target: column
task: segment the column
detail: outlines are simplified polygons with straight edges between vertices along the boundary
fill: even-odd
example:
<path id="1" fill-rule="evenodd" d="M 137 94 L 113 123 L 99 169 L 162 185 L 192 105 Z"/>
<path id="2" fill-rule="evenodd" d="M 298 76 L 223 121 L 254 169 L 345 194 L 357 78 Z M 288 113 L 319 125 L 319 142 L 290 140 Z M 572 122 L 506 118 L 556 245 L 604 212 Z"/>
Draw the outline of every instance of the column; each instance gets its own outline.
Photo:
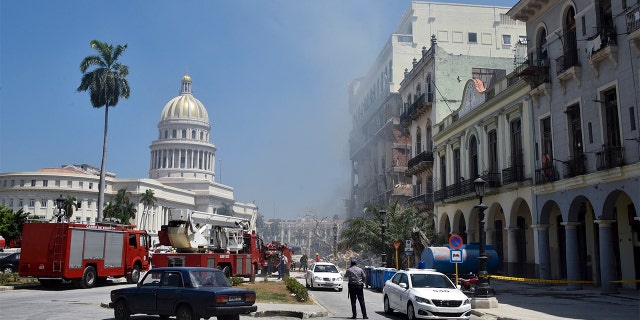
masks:
<path id="1" fill-rule="evenodd" d="M 574 281 L 583 280 L 580 277 L 579 256 L 577 228 L 580 222 L 563 222 L 562 225 L 565 226 L 566 250 L 567 274 L 567 279 L 570 281 Z M 572 290 L 581 289 L 581 284 L 571 283 L 567 285 L 567 290 Z"/>
<path id="2" fill-rule="evenodd" d="M 507 270 L 508 274 L 512 276 L 514 275 L 518 275 L 518 251 L 517 234 L 518 228 L 514 227 L 508 227 L 504 229 L 507 231 L 507 240 L 508 246 L 507 251 L 508 249 L 507 256 Z"/>
<path id="3" fill-rule="evenodd" d="M 494 228 L 487 228 L 486 230 L 485 228 L 486 234 L 486 245 L 494 245 L 495 241 L 495 237 L 496 229 Z"/>
<path id="4" fill-rule="evenodd" d="M 549 240 L 549 225 L 532 225 L 532 227 L 537 232 L 533 234 L 536 235 L 538 239 L 537 243 L 538 243 L 537 251 L 538 253 L 538 277 L 541 279 L 551 279 L 551 267 L 550 263 Z"/>
<path id="5" fill-rule="evenodd" d="M 616 258 L 613 251 L 613 240 L 612 225 L 616 220 L 595 220 L 594 222 L 598 224 L 599 228 L 599 233 L 600 277 L 602 293 L 617 293 L 617 286 L 614 282 L 616 273 Z"/>

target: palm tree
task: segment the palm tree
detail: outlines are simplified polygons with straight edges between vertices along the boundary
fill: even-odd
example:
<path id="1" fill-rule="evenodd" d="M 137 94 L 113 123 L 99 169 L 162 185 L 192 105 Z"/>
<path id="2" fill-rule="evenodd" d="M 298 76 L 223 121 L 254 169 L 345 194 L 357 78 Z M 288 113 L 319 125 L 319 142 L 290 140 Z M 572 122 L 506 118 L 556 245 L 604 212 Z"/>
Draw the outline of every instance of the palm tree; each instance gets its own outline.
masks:
<path id="1" fill-rule="evenodd" d="M 104 211 L 105 215 L 105 218 L 113 218 L 124 224 L 128 224 L 130 220 L 135 218 L 137 210 L 135 203 L 130 202 L 129 197 L 130 193 L 126 191 L 126 187 L 118 190 L 118 192 L 114 198 L 106 206 Z"/>
<path id="2" fill-rule="evenodd" d="M 97 51 L 98 55 L 91 55 L 84 58 L 80 65 L 80 69 L 83 74 L 80 86 L 78 87 L 77 91 L 89 91 L 91 104 L 95 108 L 105 107 L 103 146 L 99 186 L 98 212 L 96 221 L 101 221 L 103 212 L 104 201 L 105 183 L 108 122 L 108 115 L 109 107 L 113 107 L 117 105 L 120 97 L 127 99 L 130 94 L 130 90 L 128 82 L 125 77 L 129 74 L 127 66 L 120 64 L 117 60 L 127 47 L 127 45 L 114 47 L 98 40 L 92 40 L 89 45 Z"/>
<path id="3" fill-rule="evenodd" d="M 154 205 L 157 200 L 154 195 L 154 191 L 150 189 L 145 190 L 145 194 L 141 197 L 140 201 L 143 205 L 144 209 L 140 224 L 140 229 L 146 229 L 148 219 L 149 211 Z"/>
<path id="4" fill-rule="evenodd" d="M 67 195 L 63 203 L 63 209 L 65 212 L 65 218 L 66 218 L 68 222 L 69 220 L 72 216 L 75 208 L 76 211 L 78 207 L 77 203 L 77 199 L 73 196 Z"/>

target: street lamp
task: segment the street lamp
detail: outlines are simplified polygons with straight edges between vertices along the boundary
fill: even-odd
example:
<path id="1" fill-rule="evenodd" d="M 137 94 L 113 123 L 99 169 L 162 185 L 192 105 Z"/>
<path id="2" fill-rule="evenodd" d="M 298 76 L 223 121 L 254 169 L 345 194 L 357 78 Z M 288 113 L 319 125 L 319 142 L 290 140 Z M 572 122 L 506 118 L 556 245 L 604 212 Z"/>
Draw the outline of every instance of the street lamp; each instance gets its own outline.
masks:
<path id="1" fill-rule="evenodd" d="M 62 213 L 64 206 L 65 199 L 64 199 L 61 194 L 55 201 L 56 201 L 56 205 L 58 210 L 57 222 L 61 222 L 63 214 Z"/>
<path id="2" fill-rule="evenodd" d="M 337 246 L 338 228 L 337 223 L 334 222 L 333 227 L 334 242 L 333 255 L 336 262 L 336 263 L 338 262 L 337 251 Z"/>
<path id="3" fill-rule="evenodd" d="M 486 183 L 482 178 L 477 178 L 474 182 L 475 191 L 480 203 L 473 207 L 478 210 L 479 220 L 480 243 L 479 252 L 479 273 L 478 271 L 479 281 L 475 291 L 475 297 L 484 298 L 493 298 L 494 290 L 490 287 L 487 269 L 486 243 L 485 224 L 484 220 L 485 216 L 484 211 L 488 208 L 482 201 L 485 191 Z"/>
<path id="4" fill-rule="evenodd" d="M 386 212 L 385 210 L 381 210 L 380 212 L 379 210 L 381 221 L 380 227 L 381 229 L 382 251 L 381 254 L 381 267 L 386 267 L 386 260 L 385 241 L 386 221 Z"/>

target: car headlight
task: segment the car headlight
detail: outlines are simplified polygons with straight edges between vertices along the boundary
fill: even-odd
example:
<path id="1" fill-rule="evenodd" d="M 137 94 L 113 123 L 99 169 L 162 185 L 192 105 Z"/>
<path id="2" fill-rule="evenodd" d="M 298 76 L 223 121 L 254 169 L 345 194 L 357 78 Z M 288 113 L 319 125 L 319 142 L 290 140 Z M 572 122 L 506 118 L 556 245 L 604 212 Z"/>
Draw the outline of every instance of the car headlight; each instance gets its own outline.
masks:
<path id="1" fill-rule="evenodd" d="M 335 279 L 337 280 L 335 281 L 341 282 L 344 280 L 340 277 L 339 277 Z"/>
<path id="2" fill-rule="evenodd" d="M 431 304 L 431 301 L 428 299 L 417 296 L 415 296 L 415 301 L 419 303 Z"/>
<path id="3" fill-rule="evenodd" d="M 467 298 L 464 302 L 463 305 L 471 304 L 471 298 Z"/>
<path id="4" fill-rule="evenodd" d="M 314 280 L 322 280 L 322 277 L 318 276 L 314 276 Z"/>

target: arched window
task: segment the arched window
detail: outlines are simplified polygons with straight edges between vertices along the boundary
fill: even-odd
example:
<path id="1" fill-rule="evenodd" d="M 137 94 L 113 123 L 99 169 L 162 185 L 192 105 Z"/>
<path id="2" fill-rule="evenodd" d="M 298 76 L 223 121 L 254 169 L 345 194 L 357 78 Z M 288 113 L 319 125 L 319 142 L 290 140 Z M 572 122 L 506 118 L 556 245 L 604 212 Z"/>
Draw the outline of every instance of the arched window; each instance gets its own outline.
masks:
<path id="1" fill-rule="evenodd" d="M 193 130 L 191 135 L 191 139 L 195 140 L 196 138 L 196 132 L 197 131 Z"/>
<path id="2" fill-rule="evenodd" d="M 182 132 L 181 138 L 184 139 L 188 138 L 187 137 L 187 133 L 186 129 L 183 129 Z"/>
<path id="3" fill-rule="evenodd" d="M 419 128 L 417 128 L 415 146 L 416 146 L 415 151 L 415 156 L 416 156 L 422 152 L 422 138 L 421 129 Z"/>
<path id="4" fill-rule="evenodd" d="M 168 130 L 165 130 L 164 134 L 164 138 L 167 139 L 168 137 Z"/>
<path id="5" fill-rule="evenodd" d="M 172 132 L 172 138 L 177 138 L 177 130 L 174 129 Z"/>
<path id="6" fill-rule="evenodd" d="M 576 32 L 575 9 L 570 7 L 565 16 L 564 20 L 565 38 L 563 42 L 564 46 L 564 53 L 562 61 L 562 65 L 558 66 L 562 69 L 560 70 L 565 70 L 574 66 L 578 65 L 577 37 Z"/>
<path id="7" fill-rule="evenodd" d="M 200 140 L 204 140 L 204 133 L 202 132 L 200 132 Z"/>
<path id="8" fill-rule="evenodd" d="M 478 166 L 478 151 L 477 140 L 475 136 L 471 136 L 469 140 L 469 167 L 470 179 L 474 180 L 479 177 Z"/>
<path id="9" fill-rule="evenodd" d="M 538 66 L 548 66 L 549 64 L 547 60 L 548 58 L 547 34 L 546 29 L 542 28 L 539 32 L 539 36 L 537 37 L 538 45 L 537 49 L 538 59 Z"/>

